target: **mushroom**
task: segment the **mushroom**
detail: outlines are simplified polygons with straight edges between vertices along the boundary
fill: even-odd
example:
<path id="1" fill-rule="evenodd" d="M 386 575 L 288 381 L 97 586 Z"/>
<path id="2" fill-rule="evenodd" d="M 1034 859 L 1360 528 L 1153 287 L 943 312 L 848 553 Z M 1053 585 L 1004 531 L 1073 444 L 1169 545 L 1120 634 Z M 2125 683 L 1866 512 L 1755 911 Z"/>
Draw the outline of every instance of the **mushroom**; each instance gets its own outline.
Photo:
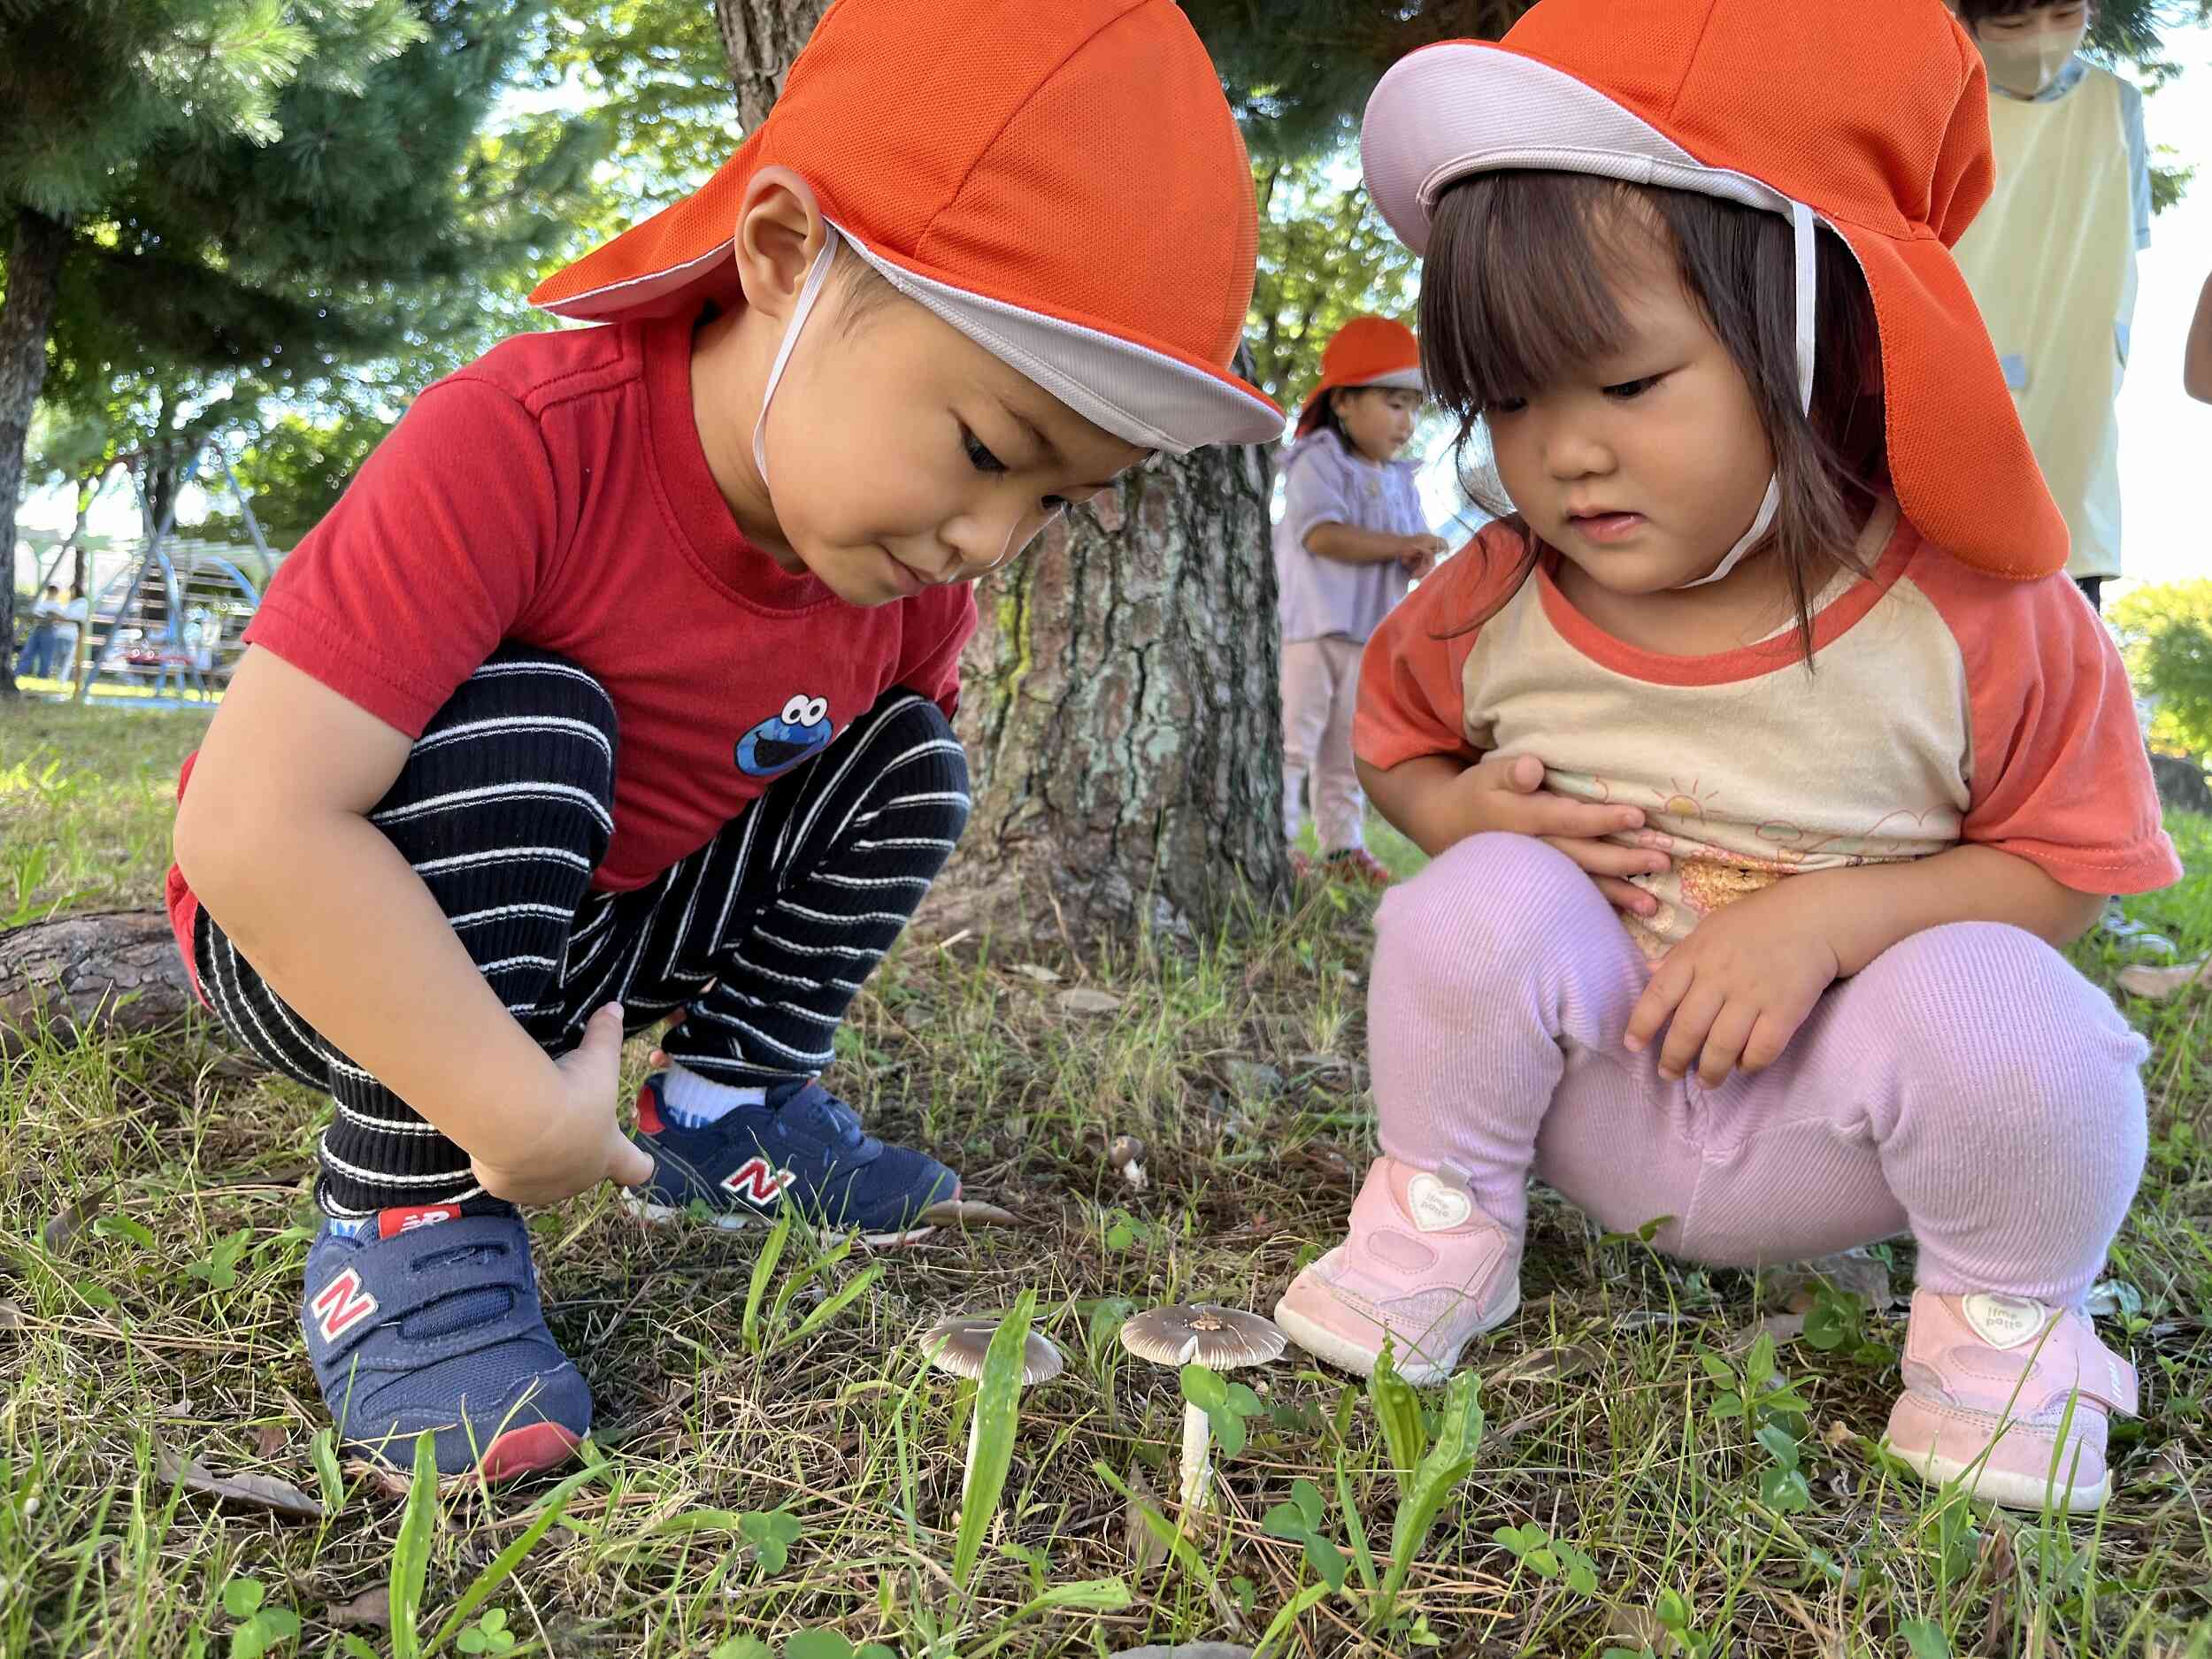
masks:
<path id="1" fill-rule="evenodd" d="M 1131 1318 L 1120 1330 L 1123 1347 L 1141 1359 L 1164 1365 L 1199 1364 L 1217 1371 L 1268 1363 L 1284 1353 L 1287 1340 L 1273 1322 L 1257 1314 L 1208 1304 L 1179 1304 L 1161 1307 Z M 1209 1450 L 1211 1426 L 1205 1410 L 1186 1401 L 1183 1423 L 1180 1496 L 1186 1509 L 1194 1509 L 1206 1503 L 1210 1481 Z"/>
<path id="2" fill-rule="evenodd" d="M 941 1320 L 924 1333 L 921 1346 L 933 1367 L 971 1382 L 981 1379 L 991 1342 L 1001 1323 L 998 1318 L 955 1317 Z M 1019 1387 L 1027 1387 L 1057 1377 L 1064 1367 L 1061 1354 L 1052 1342 L 1033 1330 L 1027 1334 Z M 979 1430 L 979 1412 L 972 1411 L 962 1490 L 964 1505 L 975 1467 Z"/>
<path id="3" fill-rule="evenodd" d="M 1108 1149 L 1109 1165 L 1120 1173 L 1131 1187 L 1139 1192 L 1145 1191 L 1149 1182 L 1142 1163 L 1146 1149 L 1144 1143 L 1133 1135 L 1121 1134 L 1112 1139 Z"/>

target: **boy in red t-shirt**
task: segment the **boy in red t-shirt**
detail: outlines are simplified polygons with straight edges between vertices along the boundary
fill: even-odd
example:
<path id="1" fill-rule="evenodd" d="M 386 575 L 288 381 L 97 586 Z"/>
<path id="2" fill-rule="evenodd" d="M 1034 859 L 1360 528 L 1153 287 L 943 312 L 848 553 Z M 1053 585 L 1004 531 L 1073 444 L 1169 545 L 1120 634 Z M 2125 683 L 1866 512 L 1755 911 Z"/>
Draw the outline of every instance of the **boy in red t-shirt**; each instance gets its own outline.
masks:
<path id="1" fill-rule="evenodd" d="M 302 1325 L 326 1399 L 348 1440 L 373 1447 L 434 1429 L 441 1470 L 504 1477 L 565 1460 L 590 1424 L 590 1391 L 544 1325 L 517 1203 L 549 1203 L 613 1179 L 656 1220 L 702 1205 L 732 1226 L 785 1208 L 884 1242 L 913 1238 L 958 1180 L 930 1156 L 876 1141 L 818 1081 L 843 1012 L 951 852 L 969 806 L 965 759 L 949 726 L 975 577 L 1019 551 L 1053 516 L 1156 451 L 1279 437 L 1282 411 L 1228 371 L 1252 285 L 1256 226 L 1248 163 L 1210 61 L 1171 0 L 839 0 L 795 64 L 772 114 L 705 188 L 552 279 L 534 298 L 604 327 L 518 337 L 425 393 L 274 583 L 181 797 L 170 907 L 204 997 L 272 1065 L 334 1096 L 317 1194 L 328 1220 L 309 1255 Z M 681 1009 L 630 1138 L 614 1114 L 620 1039 Z M 917 38 L 993 42 L 987 74 L 970 53 L 913 51 Z"/>

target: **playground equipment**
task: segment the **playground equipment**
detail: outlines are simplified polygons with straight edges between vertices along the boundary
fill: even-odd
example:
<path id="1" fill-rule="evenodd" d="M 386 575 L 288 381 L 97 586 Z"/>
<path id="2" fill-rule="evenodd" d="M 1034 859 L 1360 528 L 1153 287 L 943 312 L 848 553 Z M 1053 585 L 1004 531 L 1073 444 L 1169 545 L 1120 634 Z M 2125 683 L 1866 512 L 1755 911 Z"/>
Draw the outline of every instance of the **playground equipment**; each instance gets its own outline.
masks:
<path id="1" fill-rule="evenodd" d="M 76 702 L 88 702 L 96 687 L 142 691 L 155 703 L 218 697 L 243 649 L 243 634 L 260 602 L 260 588 L 228 555 L 241 550 L 177 537 L 173 533 L 175 496 L 155 530 L 127 567 L 103 587 L 91 604 L 83 666 L 74 693 Z M 219 449 L 214 455 L 233 493 L 265 572 L 274 564 L 250 505 L 250 498 Z M 196 453 L 183 472 L 187 482 L 197 472 L 200 457 Z"/>
<path id="2" fill-rule="evenodd" d="M 242 634 L 261 599 L 258 586 L 221 549 L 192 541 L 150 538 L 142 553 L 101 589 L 90 608 L 90 642 L 76 691 L 77 701 L 88 701 L 96 687 L 142 689 L 157 701 L 173 699 L 211 700 L 219 694 L 243 649 Z"/>

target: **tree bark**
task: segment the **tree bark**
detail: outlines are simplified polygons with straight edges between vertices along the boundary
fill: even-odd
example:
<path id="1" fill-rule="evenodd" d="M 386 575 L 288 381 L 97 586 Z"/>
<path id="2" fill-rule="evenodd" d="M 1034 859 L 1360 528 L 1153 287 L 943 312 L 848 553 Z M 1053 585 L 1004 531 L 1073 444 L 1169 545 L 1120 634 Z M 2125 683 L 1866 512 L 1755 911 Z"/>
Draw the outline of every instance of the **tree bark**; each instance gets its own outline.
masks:
<path id="1" fill-rule="evenodd" d="M 749 134 L 761 123 L 780 90 L 786 75 L 826 7 L 826 0 L 715 0 L 718 25 L 735 94 L 741 130 Z"/>
<path id="2" fill-rule="evenodd" d="M 0 699 L 17 696 L 12 657 L 14 626 L 16 519 L 20 501 L 30 422 L 47 369 L 46 346 L 58 296 L 60 273 L 72 235 L 68 225 L 27 207 L 18 207 L 7 268 L 5 297 L 0 303 L 0 549 L 4 549 L 9 569 L 0 588 Z"/>
<path id="3" fill-rule="evenodd" d="M 1052 530 L 1010 569 L 979 586 L 983 624 L 964 655 L 959 731 L 973 765 L 975 809 L 963 844 L 928 902 L 926 925 L 941 934 L 964 928 L 1056 937 L 1078 949 L 1087 936 L 1141 923 L 1178 934 L 1212 928 L 1244 890 L 1271 895 L 1288 887 L 1287 852 L 1281 829 L 1281 731 L 1276 584 L 1267 541 L 1269 467 L 1264 449 L 1218 447 L 1137 473 L 1094 507 Z"/>
<path id="4" fill-rule="evenodd" d="M 41 1029 L 73 1036 L 88 1032 L 134 1034 L 172 1026 L 183 1019 L 195 1001 L 167 916 L 157 910 L 81 914 L 0 932 L 0 1056 L 12 1056 L 35 1041 Z"/>

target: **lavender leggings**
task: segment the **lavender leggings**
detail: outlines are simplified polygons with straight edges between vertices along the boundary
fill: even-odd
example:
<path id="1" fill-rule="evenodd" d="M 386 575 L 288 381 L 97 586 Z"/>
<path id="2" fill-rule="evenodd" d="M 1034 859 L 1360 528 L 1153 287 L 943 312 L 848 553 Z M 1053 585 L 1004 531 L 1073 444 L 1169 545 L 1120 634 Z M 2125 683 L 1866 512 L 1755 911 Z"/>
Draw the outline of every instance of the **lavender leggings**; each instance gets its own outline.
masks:
<path id="1" fill-rule="evenodd" d="M 2147 1148 L 2140 1066 L 2148 1048 L 2101 994 L 2039 939 L 2002 924 L 1952 924 L 1914 935 L 1825 994 L 1778 1061 L 1758 1076 L 1733 1075 L 1717 1090 L 1657 1076 L 1657 1044 L 1635 1056 L 1621 1041 L 1648 970 L 1594 884 L 1564 856 L 1532 838 L 1486 833 L 1454 847 L 1384 900 L 1369 1001 L 1372 1071 L 1383 1149 L 1401 1161 L 1459 1174 L 1486 1213 L 1518 1233 L 1526 1220 L 1525 1183 L 1532 1171 L 1608 1227 L 1626 1230 L 1670 1216 L 1657 1246 L 1687 1259 L 1742 1267 L 1799 1260 L 1910 1231 L 1919 1244 L 1919 1283 L 1939 1292 L 1992 1291 L 2074 1306 L 2094 1279 L 2137 1187 Z"/>

